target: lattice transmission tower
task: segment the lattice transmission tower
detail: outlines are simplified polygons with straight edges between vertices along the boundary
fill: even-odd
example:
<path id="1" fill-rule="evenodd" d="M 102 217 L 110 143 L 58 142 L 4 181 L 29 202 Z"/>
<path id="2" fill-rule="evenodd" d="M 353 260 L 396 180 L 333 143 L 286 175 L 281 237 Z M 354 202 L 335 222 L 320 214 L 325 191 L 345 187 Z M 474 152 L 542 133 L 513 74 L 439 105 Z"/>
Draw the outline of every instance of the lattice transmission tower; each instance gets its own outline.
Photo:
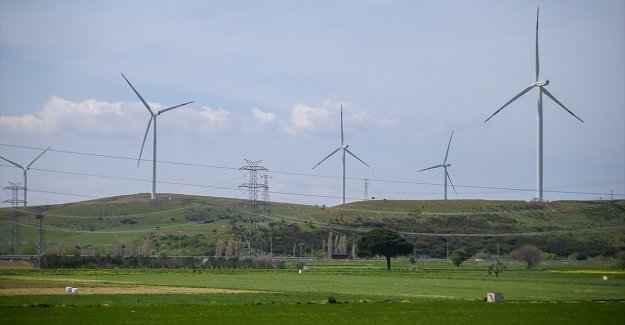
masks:
<path id="1" fill-rule="evenodd" d="M 19 193 L 25 189 L 20 183 L 9 182 L 9 186 L 3 188 L 11 191 L 11 198 L 2 202 L 6 203 L 10 203 L 13 210 L 11 214 L 11 233 L 9 241 L 9 246 L 12 254 L 15 254 L 20 247 L 22 242 L 21 234 L 20 221 L 19 223 L 20 214 L 16 208 L 21 205 L 25 203 L 25 200 L 19 198 Z"/>
<path id="2" fill-rule="evenodd" d="M 253 161 L 246 159 L 247 165 L 240 168 L 239 170 L 245 170 L 249 172 L 249 182 L 240 185 L 238 187 L 247 188 L 249 197 L 248 202 L 248 211 L 250 216 L 249 218 L 250 222 L 256 223 L 261 220 L 262 215 L 262 211 L 261 204 L 259 204 L 258 195 L 259 189 L 264 189 L 267 185 L 258 183 L 258 171 L 268 171 L 265 167 L 261 166 L 260 164 L 263 160 Z"/>
<path id="3" fill-rule="evenodd" d="M 248 212 L 248 221 L 244 228 L 245 239 L 247 246 L 247 251 L 248 255 L 253 255 L 257 254 L 260 247 L 260 231 L 259 226 L 265 222 L 264 217 L 263 219 L 265 204 L 259 202 L 258 197 L 259 190 L 263 190 L 263 200 L 265 194 L 264 190 L 267 186 L 265 183 L 261 184 L 258 183 L 258 172 L 267 171 L 267 169 L 259 164 L 263 161 L 262 160 L 254 161 L 246 159 L 245 160 L 247 164 L 238 170 L 246 170 L 249 174 L 249 182 L 239 185 L 239 187 L 247 189 L 249 198 L 247 202 Z"/>

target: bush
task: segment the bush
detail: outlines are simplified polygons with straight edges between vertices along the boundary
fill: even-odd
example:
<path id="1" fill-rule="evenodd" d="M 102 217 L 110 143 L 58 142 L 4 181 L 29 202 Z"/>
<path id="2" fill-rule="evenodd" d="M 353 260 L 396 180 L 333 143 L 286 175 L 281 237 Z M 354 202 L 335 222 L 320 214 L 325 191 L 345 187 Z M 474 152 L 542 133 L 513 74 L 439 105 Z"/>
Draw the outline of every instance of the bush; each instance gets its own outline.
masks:
<path id="1" fill-rule="evenodd" d="M 497 278 L 501 272 L 502 274 L 505 269 L 505 265 L 497 258 L 495 263 L 493 263 L 489 266 L 488 271 L 488 275 L 495 274 Z"/>
<path id="2" fill-rule="evenodd" d="M 450 259 L 455 266 L 459 266 L 465 261 L 469 258 L 469 254 L 463 249 L 455 249 L 450 256 Z"/>

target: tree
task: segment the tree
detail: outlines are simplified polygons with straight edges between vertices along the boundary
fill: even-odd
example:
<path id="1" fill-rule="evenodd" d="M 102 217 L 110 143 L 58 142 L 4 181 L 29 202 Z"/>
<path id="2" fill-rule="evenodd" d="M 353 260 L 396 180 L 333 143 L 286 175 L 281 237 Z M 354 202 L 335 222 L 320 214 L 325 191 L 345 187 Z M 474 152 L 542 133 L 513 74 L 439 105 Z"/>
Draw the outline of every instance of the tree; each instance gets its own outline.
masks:
<path id="1" fill-rule="evenodd" d="M 463 249 L 455 249 L 450 256 L 450 259 L 455 266 L 460 266 L 463 262 L 469 258 L 469 254 Z"/>
<path id="2" fill-rule="evenodd" d="M 511 252 L 511 256 L 515 259 L 526 263 L 528 269 L 535 265 L 539 264 L 541 260 L 543 252 L 535 246 L 530 244 L 527 244 Z"/>
<path id="3" fill-rule="evenodd" d="M 496 275 L 496 277 L 505 270 L 505 265 L 497 258 L 496 257 L 496 262 L 489 265 L 488 272 L 489 275 L 494 274 Z"/>
<path id="4" fill-rule="evenodd" d="M 406 255 L 412 252 L 413 248 L 413 245 L 399 234 L 391 230 L 378 228 L 370 231 L 360 237 L 357 242 L 357 255 L 361 257 L 372 257 L 380 254 L 386 258 L 387 265 L 387 269 L 390 269 L 391 258 L 399 255 Z"/>

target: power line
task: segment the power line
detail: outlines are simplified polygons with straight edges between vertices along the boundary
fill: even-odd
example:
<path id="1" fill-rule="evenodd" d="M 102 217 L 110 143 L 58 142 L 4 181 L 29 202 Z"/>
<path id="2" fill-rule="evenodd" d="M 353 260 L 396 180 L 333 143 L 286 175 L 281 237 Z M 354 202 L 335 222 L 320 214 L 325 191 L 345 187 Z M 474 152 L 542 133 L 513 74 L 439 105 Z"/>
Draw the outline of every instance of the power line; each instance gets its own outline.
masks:
<path id="1" fill-rule="evenodd" d="M 534 192 L 535 189 L 522 188 L 516 187 L 502 187 L 454 184 L 458 188 L 463 188 L 504 191 L 509 192 Z M 112 176 L 63 171 L 59 171 L 36 168 L 30 168 L 34 170 L 61 173 L 85 176 L 99 177 L 134 181 L 149 182 L 149 180 Z M 543 190 L 547 193 L 562 194 L 593 195 L 596 196 L 618 196 L 625 197 L 625 193 L 611 193 L 597 192 L 575 191 L 551 190 Z M 49 149 L 53 152 L 89 156 L 104 158 L 129 160 L 136 161 L 136 158 L 120 156 L 80 152 L 54 149 Z M 239 168 L 223 166 L 182 162 L 166 161 L 156 161 L 159 163 L 206 168 L 211 168 L 231 170 L 239 170 Z M 443 184 L 437 183 L 380 179 L 368 179 L 372 182 L 388 183 L 412 185 L 440 186 Z M 273 174 L 278 174 L 298 176 L 327 178 L 338 179 L 343 177 L 314 174 L 278 171 L 272 171 Z M 174 185 L 191 186 L 213 188 L 218 189 L 233 190 L 234 188 L 219 187 L 204 185 L 157 181 L 159 183 Z M 603 184 L 611 182 L 620 182 L 624 179 L 617 179 L 613 180 L 600 181 L 584 184 L 563 185 L 558 187 L 564 187 Z M 4 146 L 27 149 L 40 150 L 43 148 L 0 143 L 0 146 Z M 337 198 L 333 196 L 319 195 L 308 195 L 313 197 L 330 198 Z M 347 177 L 347 179 L 354 180 L 362 180 L 359 178 L 353 178 Z M 298 193 L 278 193 L 285 194 L 299 195 Z M 0 164 L 3 167 L 14 167 L 9 165 Z M 361 198 L 348 198 L 351 200 L 358 200 Z"/>
<path id="2" fill-rule="evenodd" d="M 150 182 L 150 180 L 144 179 L 123 177 L 106 175 L 65 171 L 37 168 L 31 168 L 31 170 L 72 175 L 104 178 L 109 179 L 115 179 L 140 182 Z M 240 191 L 240 188 L 236 187 L 215 186 L 209 185 L 177 182 L 165 181 L 157 181 L 157 183 L 164 184 L 182 186 L 217 189 L 233 191 Z M 343 198 L 339 196 L 304 193 L 277 191 L 270 191 L 271 194 L 280 194 L 284 195 L 317 198 L 342 199 Z M 32 192 L 36 192 L 59 195 L 81 197 L 93 199 L 98 199 L 102 197 L 79 194 L 31 189 Z M 533 189 L 508 188 L 500 187 L 472 186 L 456 185 L 457 187 L 461 187 L 509 191 L 524 191 L 533 192 Z M 591 192 L 571 191 L 566 191 L 546 190 L 544 191 L 550 193 L 567 194 L 590 195 L 610 195 L 610 193 Z M 352 197 L 348 197 L 349 200 L 359 200 L 362 198 Z M 611 193 L 614 196 L 625 196 L 624 194 Z M 0 164 L 0 166 L 7 167 L 12 166 Z M 404 183 L 403 181 L 395 181 Z"/>

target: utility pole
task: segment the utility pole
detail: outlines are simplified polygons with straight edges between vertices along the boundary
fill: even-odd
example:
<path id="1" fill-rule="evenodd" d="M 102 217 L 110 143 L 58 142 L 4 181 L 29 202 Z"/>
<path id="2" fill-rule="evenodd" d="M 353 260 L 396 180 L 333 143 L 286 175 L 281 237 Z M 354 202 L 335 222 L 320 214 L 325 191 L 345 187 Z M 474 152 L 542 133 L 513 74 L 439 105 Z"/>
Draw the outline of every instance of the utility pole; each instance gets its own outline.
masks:
<path id="1" fill-rule="evenodd" d="M 267 174 L 265 173 L 262 177 L 264 181 L 262 189 L 263 189 L 262 196 L 263 202 L 262 215 L 266 216 L 270 216 L 271 214 L 271 209 L 268 178 L 272 178 Z"/>
<path id="2" fill-rule="evenodd" d="M 273 256 L 273 248 L 272 235 L 272 231 L 270 228 L 270 238 L 269 236 L 270 244 L 270 256 Z"/>
<path id="3" fill-rule="evenodd" d="M 44 240 L 43 219 L 43 215 L 39 214 L 35 217 L 39 220 L 38 231 L 38 255 L 40 259 L 44 254 Z"/>

